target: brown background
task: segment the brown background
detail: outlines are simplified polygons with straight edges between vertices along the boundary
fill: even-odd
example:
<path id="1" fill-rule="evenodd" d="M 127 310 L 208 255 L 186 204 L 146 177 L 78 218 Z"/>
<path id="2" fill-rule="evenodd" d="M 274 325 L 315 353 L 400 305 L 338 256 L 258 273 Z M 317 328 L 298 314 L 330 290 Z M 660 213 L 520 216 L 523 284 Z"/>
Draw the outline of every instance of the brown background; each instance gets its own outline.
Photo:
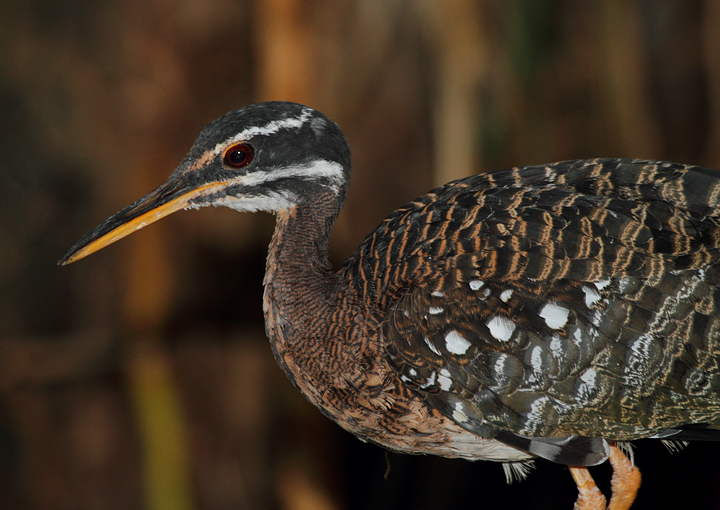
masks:
<path id="1" fill-rule="evenodd" d="M 320 109 L 342 126 L 353 148 L 353 185 L 331 241 L 332 260 L 338 265 L 387 213 L 437 184 L 475 172 L 582 157 L 645 157 L 720 167 L 720 0 L 447 0 L 5 0 L 0 3 L 0 509 L 235 509 L 570 508 L 577 494 L 567 469 L 540 460 L 527 482 L 506 486 L 500 465 L 388 454 L 359 442 L 324 418 L 298 395 L 274 363 L 263 332 L 261 298 L 265 251 L 273 226 L 273 217 L 215 209 L 177 214 L 75 265 L 59 269 L 54 262 L 86 231 L 165 180 L 207 122 L 233 108 L 267 99 L 292 99 Z M 637 461 L 646 476 L 636 508 L 720 508 L 720 448 L 699 443 L 671 456 L 658 442 L 639 442 Z M 602 467 L 593 470 L 606 483 L 610 470 Z"/>

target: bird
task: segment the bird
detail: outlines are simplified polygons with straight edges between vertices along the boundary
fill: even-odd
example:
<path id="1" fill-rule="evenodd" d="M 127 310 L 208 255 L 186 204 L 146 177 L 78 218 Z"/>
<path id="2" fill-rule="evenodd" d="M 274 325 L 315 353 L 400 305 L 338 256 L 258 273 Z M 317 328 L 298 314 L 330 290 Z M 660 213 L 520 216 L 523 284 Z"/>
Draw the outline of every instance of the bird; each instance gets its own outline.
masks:
<path id="1" fill-rule="evenodd" d="M 502 462 L 508 476 L 524 477 L 529 463 L 541 458 L 567 466 L 578 487 L 577 509 L 605 509 L 607 502 L 587 468 L 609 460 L 613 471 L 609 509 L 622 510 L 633 505 L 641 480 L 628 445 L 635 439 L 654 438 L 666 441 L 720 440 L 720 170 L 653 160 L 587 159 L 513 168 L 467 177 L 445 184 L 395 210 L 374 229 L 338 270 L 328 262 L 328 239 L 348 190 L 351 167 L 350 148 L 339 126 L 317 110 L 296 103 L 277 101 L 248 105 L 208 123 L 168 181 L 103 222 L 74 244 L 58 263 L 70 264 L 178 210 L 223 205 L 241 212 L 268 211 L 277 217 L 267 256 L 263 301 L 266 331 L 274 357 L 295 387 L 325 415 L 360 439 L 396 452 Z"/>

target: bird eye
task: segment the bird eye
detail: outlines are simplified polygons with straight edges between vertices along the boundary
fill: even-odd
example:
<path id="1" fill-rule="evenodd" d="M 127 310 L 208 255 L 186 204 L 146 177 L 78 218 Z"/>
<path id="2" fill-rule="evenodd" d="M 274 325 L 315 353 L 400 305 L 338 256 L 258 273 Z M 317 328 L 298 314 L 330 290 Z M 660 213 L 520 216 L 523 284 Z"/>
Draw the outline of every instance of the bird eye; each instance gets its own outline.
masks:
<path id="1" fill-rule="evenodd" d="M 228 149 L 225 153 L 224 158 L 224 163 L 233 168 L 242 168 L 251 162 L 253 158 L 253 150 L 248 144 L 236 144 Z"/>

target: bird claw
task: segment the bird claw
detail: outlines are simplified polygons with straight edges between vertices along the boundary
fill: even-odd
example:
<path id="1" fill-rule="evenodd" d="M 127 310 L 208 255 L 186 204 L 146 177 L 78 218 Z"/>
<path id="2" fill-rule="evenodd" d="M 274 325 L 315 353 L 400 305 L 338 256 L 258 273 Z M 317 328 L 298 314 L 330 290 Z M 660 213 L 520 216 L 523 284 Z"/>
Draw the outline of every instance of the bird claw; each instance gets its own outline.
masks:
<path id="1" fill-rule="evenodd" d="M 569 467 L 570 471 L 578 487 L 579 495 L 573 510 L 628 510 L 634 501 L 641 482 L 641 476 L 639 470 L 622 452 L 614 443 L 610 448 L 610 462 L 613 468 L 613 474 L 611 482 L 612 494 L 609 504 L 606 508 L 606 499 L 596 485 L 587 467 Z"/>

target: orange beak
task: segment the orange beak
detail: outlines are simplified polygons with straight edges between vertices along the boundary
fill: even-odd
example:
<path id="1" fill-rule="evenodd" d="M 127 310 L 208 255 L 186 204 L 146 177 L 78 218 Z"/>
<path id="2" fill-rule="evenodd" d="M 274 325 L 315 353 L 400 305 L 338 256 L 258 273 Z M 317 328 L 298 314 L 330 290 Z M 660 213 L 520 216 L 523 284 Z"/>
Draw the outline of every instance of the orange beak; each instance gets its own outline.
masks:
<path id="1" fill-rule="evenodd" d="M 177 179 L 172 178 L 167 182 L 109 218 L 87 234 L 68 250 L 66 254 L 59 260 L 58 265 L 67 265 L 87 256 L 144 227 L 161 219 L 181 209 L 203 205 L 198 202 L 193 203 L 194 199 L 212 194 L 226 186 L 222 183 L 216 182 L 203 185 L 191 184 L 181 177 Z"/>

